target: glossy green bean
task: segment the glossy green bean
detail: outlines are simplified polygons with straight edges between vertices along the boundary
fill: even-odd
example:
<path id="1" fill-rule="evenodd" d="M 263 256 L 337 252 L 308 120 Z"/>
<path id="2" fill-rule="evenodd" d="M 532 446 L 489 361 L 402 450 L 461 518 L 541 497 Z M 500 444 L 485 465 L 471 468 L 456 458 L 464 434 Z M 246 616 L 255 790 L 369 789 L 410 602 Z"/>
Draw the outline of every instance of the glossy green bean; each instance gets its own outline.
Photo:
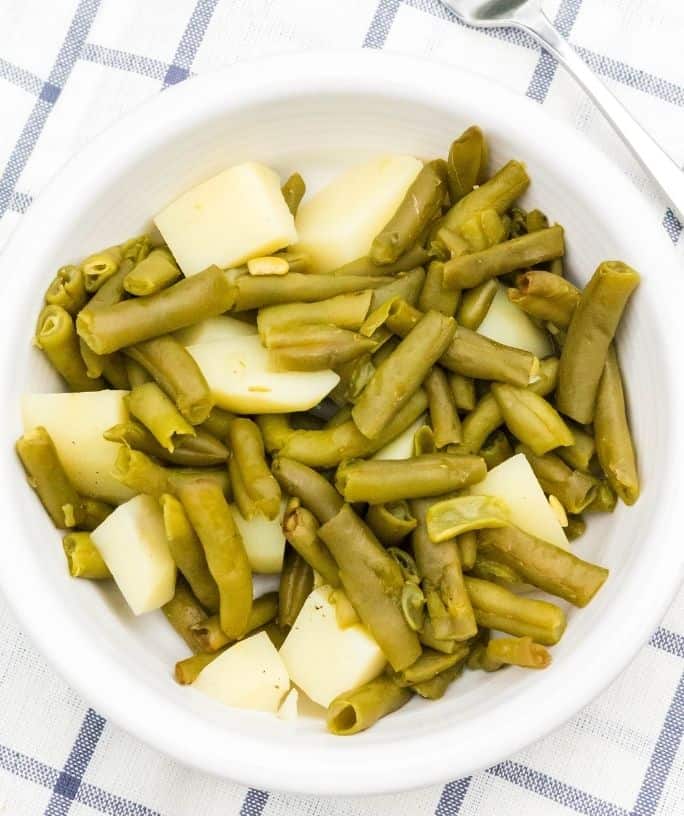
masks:
<path id="1" fill-rule="evenodd" d="M 439 543 L 453 538 L 469 531 L 489 528 L 504 527 L 509 524 L 510 514 L 507 504 L 502 500 L 493 496 L 477 496 L 458 496 L 439 501 L 432 505 L 427 512 L 426 522 L 429 537 L 434 542 Z"/>
<path id="2" fill-rule="evenodd" d="M 170 335 L 161 335 L 126 349 L 126 354 L 144 367 L 160 387 L 173 401 L 180 412 L 191 425 L 198 425 L 206 420 L 213 406 L 213 399 L 207 382 L 195 360 L 177 340 Z"/>
<path id="3" fill-rule="evenodd" d="M 320 527 L 319 533 L 338 564 L 341 583 L 349 599 L 361 620 L 368 628 L 395 671 L 400 671 L 414 663 L 421 653 L 421 647 L 417 637 L 404 618 L 401 608 L 401 598 L 404 582 L 400 567 L 384 549 L 371 531 L 346 503 L 337 514 Z"/>
<path id="4" fill-rule="evenodd" d="M 490 641 L 487 645 L 487 658 L 492 661 L 534 669 L 545 669 L 551 664 L 551 656 L 545 646 L 534 642 L 529 636 L 518 638 L 498 638 Z"/>
<path id="5" fill-rule="evenodd" d="M 498 465 L 505 461 L 513 455 L 513 449 L 505 432 L 501 431 L 495 431 L 480 449 L 479 454 L 485 461 L 488 470 L 491 470 Z"/>
<path id="6" fill-rule="evenodd" d="M 573 554 L 550 543 L 533 537 L 514 527 L 485 530 L 480 533 L 478 539 L 479 550 L 493 552 L 496 558 L 517 571 L 527 582 L 580 607 L 586 606 L 602 586 L 608 576 L 608 569 L 583 560 Z"/>
<path id="7" fill-rule="evenodd" d="M 415 663 L 403 670 L 394 674 L 395 683 L 403 687 L 408 687 L 434 679 L 438 674 L 451 668 L 456 664 L 465 660 L 468 654 L 469 646 L 463 644 L 451 654 L 446 654 L 431 650 L 425 650 Z"/>
<path id="8" fill-rule="evenodd" d="M 114 508 L 105 502 L 98 500 L 81 496 L 80 499 L 80 509 L 79 513 L 78 526 L 81 530 L 92 531 L 113 512 Z"/>
<path id="9" fill-rule="evenodd" d="M 191 467 L 205 467 L 219 465 L 227 461 L 229 451 L 216 437 L 199 427 L 195 429 L 195 436 L 186 436 L 175 440 L 174 452 L 170 452 L 161 446 L 152 434 L 142 425 L 134 421 L 129 421 L 109 428 L 103 435 L 106 440 L 127 445 L 134 449 L 173 464 Z"/>
<path id="10" fill-rule="evenodd" d="M 183 639 L 191 650 L 196 653 L 204 651 L 194 635 L 191 627 L 207 619 L 206 612 L 182 577 L 178 577 L 173 598 L 162 606 L 162 611 L 171 625 Z"/>
<path id="11" fill-rule="evenodd" d="M 481 626 L 501 631 L 516 636 L 529 636 L 537 642 L 546 645 L 553 645 L 559 641 L 565 629 L 567 619 L 562 609 L 551 602 L 536 600 L 518 595 L 505 588 L 491 582 L 466 576 L 464 580 L 474 609 L 477 622 Z"/>
<path id="12" fill-rule="evenodd" d="M 520 574 L 510 567 L 494 558 L 488 553 L 486 554 L 478 553 L 470 574 L 474 577 L 491 582 L 506 588 L 514 589 L 523 585 L 524 582 Z"/>
<path id="13" fill-rule="evenodd" d="M 374 341 L 355 332 L 326 325 L 310 325 L 297 328 L 293 327 L 272 332 L 269 337 L 271 351 L 270 359 L 275 370 L 312 371 L 327 369 L 336 369 L 343 365 L 373 352 L 376 346 Z"/>
<path id="14" fill-rule="evenodd" d="M 400 687 L 389 677 L 382 675 L 358 688 L 340 695 L 329 704 L 326 722 L 328 731 L 336 735 L 346 736 L 355 734 L 367 729 L 383 717 L 395 711 L 407 703 L 413 694 L 410 689 Z"/>
<path id="15" fill-rule="evenodd" d="M 319 524 L 314 514 L 306 508 L 301 506 L 294 506 L 287 511 L 283 521 L 283 531 L 288 542 L 291 546 L 323 579 L 326 584 L 335 587 L 339 587 L 340 583 L 337 564 L 318 534 Z"/>
<path id="16" fill-rule="evenodd" d="M 83 269 L 79 266 L 67 265 L 60 268 L 45 293 L 45 304 L 63 307 L 70 315 L 76 315 L 85 304 L 87 299 Z"/>
<path id="17" fill-rule="evenodd" d="M 463 223 L 459 230 L 459 235 L 466 242 L 468 252 L 479 252 L 507 240 L 507 230 L 503 218 L 493 209 L 486 209 L 477 213 Z M 460 246 L 455 253 L 452 249 L 451 258 L 456 257 L 465 253 L 460 251 Z"/>
<path id="18" fill-rule="evenodd" d="M 152 378 L 141 365 L 131 358 L 124 356 L 124 362 L 129 383 L 129 387 L 133 388 L 144 383 L 152 381 Z"/>
<path id="19" fill-rule="evenodd" d="M 451 144 L 447 162 L 448 183 L 451 201 L 453 205 L 473 190 L 476 184 L 480 184 L 484 181 L 488 159 L 488 149 L 484 134 L 478 126 L 472 126 L 467 129 Z"/>
<path id="20" fill-rule="evenodd" d="M 545 493 L 555 495 L 568 513 L 577 514 L 588 508 L 597 497 L 599 483 L 597 479 L 581 471 L 570 468 L 559 456 L 549 453 L 542 456 L 535 455 L 529 448 L 523 445 L 517 449 L 524 453 Z"/>
<path id="21" fill-rule="evenodd" d="M 365 256 L 357 259 L 335 270 L 331 274 L 335 276 L 347 275 L 358 276 L 393 276 L 401 272 L 405 272 L 422 266 L 428 262 L 430 256 L 426 250 L 418 243 L 401 255 L 395 263 L 380 266 L 373 263 L 370 257 Z"/>
<path id="22" fill-rule="evenodd" d="M 453 372 L 449 372 L 448 379 L 456 407 L 459 412 L 466 412 L 474 409 L 476 402 L 475 385 L 473 379 Z"/>
<path id="23" fill-rule="evenodd" d="M 97 354 L 105 354 L 169 333 L 207 318 L 221 314 L 235 306 L 236 288 L 227 272 L 213 266 L 200 273 L 184 279 L 146 298 L 134 298 L 100 306 L 96 309 L 86 308 L 79 313 L 77 320 L 77 331 Z"/>
<path id="24" fill-rule="evenodd" d="M 498 290 L 498 284 L 496 280 L 490 279 L 466 291 L 462 298 L 456 317 L 458 324 L 475 332 L 484 319 Z"/>
<path id="25" fill-rule="evenodd" d="M 580 291 L 572 284 L 557 274 L 541 270 L 531 270 L 520 275 L 516 279 L 516 288 L 508 288 L 507 293 L 509 300 L 519 306 L 524 312 L 537 319 L 550 322 L 561 328 L 567 328 L 569 325 L 580 298 Z"/>
<path id="26" fill-rule="evenodd" d="M 95 546 L 88 532 L 73 532 L 64 536 L 62 543 L 68 566 L 69 574 L 73 577 L 95 580 L 102 580 L 111 578 L 111 574 L 100 553 Z"/>
<path id="27" fill-rule="evenodd" d="M 344 406 L 350 403 L 354 404 L 376 371 L 372 354 L 364 354 L 359 357 L 339 365 L 336 371 L 340 380 L 329 396 L 337 405 Z"/>
<path id="28" fill-rule="evenodd" d="M 568 524 L 565 530 L 566 535 L 569 541 L 573 541 L 582 536 L 586 530 L 586 522 L 582 516 L 578 515 L 579 516 L 568 516 Z"/>
<path id="29" fill-rule="evenodd" d="M 606 261 L 601 263 L 583 291 L 570 323 L 566 339 L 562 349 L 556 403 L 560 411 L 581 424 L 587 424 L 593 420 L 600 380 L 606 363 L 609 348 L 628 300 L 639 282 L 639 275 L 627 265 L 618 261 Z"/>
<path id="30" fill-rule="evenodd" d="M 115 245 L 90 255 L 84 259 L 81 265 L 84 273 L 84 280 L 86 291 L 91 293 L 96 291 L 110 278 L 118 271 L 121 262 L 124 256 L 122 246 Z"/>
<path id="31" fill-rule="evenodd" d="M 173 403 L 155 382 L 150 382 L 136 387 L 124 398 L 131 415 L 139 420 L 150 432 L 161 446 L 173 454 L 177 443 L 177 437 L 194 436 L 195 432 L 193 426 L 188 423 L 176 408 Z"/>
<path id="32" fill-rule="evenodd" d="M 344 329 L 358 330 L 364 322 L 371 304 L 372 293 L 369 289 L 347 293 L 316 302 L 296 303 L 285 303 L 260 309 L 257 316 L 257 327 L 263 343 L 268 347 L 275 345 L 270 339 L 271 334 L 281 329 L 292 326 L 299 328 L 308 324 L 328 324 Z"/>
<path id="33" fill-rule="evenodd" d="M 181 685 L 190 685 L 196 680 L 201 671 L 223 652 L 210 653 L 212 654 L 201 653 L 193 655 L 176 663 L 174 671 L 174 677 L 177 683 Z"/>
<path id="34" fill-rule="evenodd" d="M 306 190 L 306 185 L 304 179 L 297 171 L 288 177 L 281 189 L 285 201 L 292 215 L 296 215 L 299 205 L 305 194 Z"/>
<path id="35" fill-rule="evenodd" d="M 207 432 L 219 440 L 224 440 L 227 436 L 229 426 L 235 415 L 230 412 L 220 408 L 214 405 L 205 421 L 200 425 L 200 429 Z"/>
<path id="36" fill-rule="evenodd" d="M 163 494 L 160 498 L 165 531 L 170 553 L 176 565 L 187 581 L 194 594 L 205 609 L 212 613 L 219 609 L 219 594 L 217 585 L 209 570 L 205 553 L 181 503 L 176 497 L 170 494 Z"/>
<path id="37" fill-rule="evenodd" d="M 370 310 L 370 314 L 376 311 L 379 307 L 388 302 L 399 298 L 411 304 L 415 304 L 418 300 L 427 277 L 423 267 L 418 267 L 403 273 L 400 273 L 384 285 L 373 290 Z"/>
<path id="38" fill-rule="evenodd" d="M 120 353 L 113 353 L 102 357 L 102 373 L 106 381 L 116 390 L 129 390 L 131 387 L 127 372 L 124 355 Z"/>
<path id="39" fill-rule="evenodd" d="M 571 431 L 574 441 L 572 445 L 564 447 L 558 448 L 556 452 L 565 462 L 573 468 L 583 471 L 588 471 L 593 458 L 596 452 L 596 445 L 593 436 L 582 427 L 570 422 L 565 424 L 567 424 Z"/>
<path id="40" fill-rule="evenodd" d="M 306 600 L 313 588 L 314 579 L 313 570 L 309 564 L 295 549 L 287 548 L 280 580 L 279 595 L 278 622 L 280 626 L 287 627 L 293 626 Z"/>
<path id="41" fill-rule="evenodd" d="M 34 342 L 45 354 L 52 365 L 65 381 L 72 391 L 91 391 L 103 389 L 105 383 L 100 377 L 92 378 L 88 376 L 86 364 L 82 358 L 72 316 L 60 306 L 48 305 L 40 313 Z"/>
<path id="42" fill-rule="evenodd" d="M 449 685 L 461 676 L 465 662 L 463 659 L 448 669 L 444 670 L 431 679 L 415 684 L 411 687 L 416 694 L 426 699 L 434 700 L 441 699 L 447 691 Z"/>
<path id="43" fill-rule="evenodd" d="M 229 428 L 228 440 L 245 489 L 250 499 L 255 505 L 257 512 L 262 512 L 268 519 L 274 519 L 279 513 L 281 497 L 281 489 L 266 463 L 264 445 L 259 427 L 251 419 L 235 417 Z"/>
<path id="44" fill-rule="evenodd" d="M 418 308 L 424 312 L 432 310 L 438 311 L 448 317 L 453 317 L 459 304 L 461 296 L 460 291 L 447 289 L 443 284 L 443 263 L 439 261 L 432 261 L 428 266 L 424 283 L 417 301 Z"/>
<path id="45" fill-rule="evenodd" d="M 456 538 L 461 563 L 463 571 L 469 571 L 475 563 L 477 555 L 477 534 L 474 530 L 462 534 Z"/>
<path id="46" fill-rule="evenodd" d="M 628 505 L 634 504 L 639 496 L 640 488 L 635 452 L 626 412 L 624 392 L 618 359 L 614 347 L 610 346 L 608 352 L 598 391 L 594 421 L 594 429 L 596 440 L 596 451 L 600 465 L 614 491 Z"/>
<path id="47" fill-rule="evenodd" d="M 615 509 L 617 502 L 617 495 L 606 479 L 598 480 L 596 496 L 592 502 L 586 508 L 586 512 L 605 512 L 612 513 Z"/>
<path id="48" fill-rule="evenodd" d="M 461 442 L 462 436 L 461 425 L 452 392 L 444 371 L 436 365 L 424 379 L 424 386 L 428 399 L 428 409 L 436 447 L 440 449 L 445 447 L 449 444 L 457 444 Z"/>
<path id="49" fill-rule="evenodd" d="M 221 628 L 219 615 L 212 615 L 190 626 L 192 636 L 203 652 L 212 653 L 235 641 L 225 634 Z M 278 592 L 269 592 L 253 600 L 247 627 L 246 634 L 255 632 L 276 619 L 278 612 Z"/>
<path id="50" fill-rule="evenodd" d="M 321 523 L 325 523 L 339 512 L 344 502 L 342 498 L 333 486 L 321 475 L 311 468 L 299 461 L 281 455 L 272 462 L 272 472 L 287 495 L 297 497 L 302 503 L 317 519 Z"/>
<path id="51" fill-rule="evenodd" d="M 156 248 L 127 274 L 123 281 L 124 290 L 136 296 L 148 296 L 156 293 L 181 279 L 181 273 L 170 251 L 165 248 Z"/>
<path id="52" fill-rule="evenodd" d="M 572 445 L 574 440 L 571 432 L 559 414 L 551 404 L 532 390 L 495 382 L 491 388 L 491 392 L 497 402 L 509 431 L 519 440 L 539 456 L 559 446 Z"/>
<path id="53" fill-rule="evenodd" d="M 368 509 L 365 520 L 378 538 L 385 546 L 395 546 L 399 544 L 415 529 L 417 522 L 413 516 L 407 503 L 403 500 L 393 502 L 371 505 Z"/>
<path id="54" fill-rule="evenodd" d="M 178 496 L 202 544 L 210 572 L 218 587 L 220 602 L 220 616 L 221 628 L 229 637 L 237 639 L 245 635 L 252 606 L 252 573 L 244 546 L 230 509 L 220 488 L 213 482 L 203 479 L 197 479 L 181 486 L 178 491 Z"/>

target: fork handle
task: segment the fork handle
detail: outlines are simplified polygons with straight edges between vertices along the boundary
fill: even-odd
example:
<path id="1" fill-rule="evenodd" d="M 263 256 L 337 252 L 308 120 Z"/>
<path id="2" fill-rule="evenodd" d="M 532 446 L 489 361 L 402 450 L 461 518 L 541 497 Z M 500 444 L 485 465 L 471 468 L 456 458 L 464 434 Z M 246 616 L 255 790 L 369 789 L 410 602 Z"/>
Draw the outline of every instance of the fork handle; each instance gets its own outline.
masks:
<path id="1" fill-rule="evenodd" d="M 680 221 L 684 224 L 684 176 L 679 167 L 636 121 L 616 97 L 594 73 L 560 34 L 543 12 L 538 12 L 518 24 L 531 35 L 569 71 L 590 97 L 647 172 L 653 177 L 669 200 Z"/>

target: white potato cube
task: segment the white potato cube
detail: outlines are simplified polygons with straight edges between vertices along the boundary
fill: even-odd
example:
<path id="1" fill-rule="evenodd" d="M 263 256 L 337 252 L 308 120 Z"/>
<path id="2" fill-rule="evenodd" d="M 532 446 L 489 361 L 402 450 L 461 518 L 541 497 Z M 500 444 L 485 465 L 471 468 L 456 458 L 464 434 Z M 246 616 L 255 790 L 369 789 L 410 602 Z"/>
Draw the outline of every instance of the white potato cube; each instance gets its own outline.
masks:
<path id="1" fill-rule="evenodd" d="M 211 697 L 228 706 L 276 713 L 285 695 L 290 688 L 290 680 L 283 660 L 264 631 L 236 643 L 205 667 L 194 682 L 193 686 Z"/>
<path id="2" fill-rule="evenodd" d="M 541 360 L 553 353 L 553 347 L 548 333 L 539 328 L 521 308 L 509 300 L 505 288 L 501 284 L 483 321 L 476 331 L 482 335 L 503 344 L 529 351 Z"/>
<path id="3" fill-rule="evenodd" d="M 286 503 L 282 500 L 279 515 L 271 521 L 261 514 L 249 520 L 244 518 L 236 505 L 231 505 L 234 520 L 241 534 L 250 565 L 254 572 L 266 574 L 276 574 L 282 571 L 285 543 L 285 537 L 282 530 L 282 524 Z"/>
<path id="4" fill-rule="evenodd" d="M 206 319 L 189 327 L 182 328 L 173 333 L 175 337 L 183 346 L 188 346 L 221 340 L 230 340 L 236 337 L 254 335 L 258 332 L 255 325 L 224 315 Z"/>
<path id="5" fill-rule="evenodd" d="M 332 590 L 331 586 L 323 586 L 313 590 L 307 599 L 283 645 L 280 652 L 292 681 L 316 703 L 327 707 L 332 700 L 341 693 L 360 686 L 377 676 L 384 668 L 386 660 L 378 645 L 361 623 L 343 629 L 338 625 L 335 607 L 330 598 Z"/>
<path id="6" fill-rule="evenodd" d="M 111 475 L 119 445 L 105 440 L 102 434 L 108 429 L 129 419 L 129 414 L 124 402 L 127 391 L 105 390 L 92 392 L 27 394 L 22 396 L 22 411 L 23 425 L 26 432 L 38 426 L 45 427 L 53 441 L 62 465 L 77 491 L 84 495 L 118 504 L 131 498 L 135 494 Z"/>
<path id="7" fill-rule="evenodd" d="M 279 718 L 286 721 L 295 721 L 298 717 L 298 707 L 299 693 L 296 688 L 291 688 L 277 712 L 278 719 Z"/>
<path id="8" fill-rule="evenodd" d="M 414 437 L 417 432 L 427 421 L 426 415 L 422 415 L 403 432 L 374 454 L 371 458 L 381 460 L 399 460 L 411 458 L 414 454 Z"/>
<path id="9" fill-rule="evenodd" d="M 111 572 L 118 587 L 134 614 L 139 615 L 161 607 L 173 597 L 175 589 L 176 567 L 169 550 L 160 505 L 154 498 L 148 495 L 140 494 L 119 507 L 98 526 L 90 535 Z"/>
<path id="10" fill-rule="evenodd" d="M 494 496 L 506 502 L 510 511 L 511 522 L 525 532 L 568 550 L 567 538 L 555 513 L 549 504 L 541 487 L 525 455 L 520 453 L 499 464 L 489 472 L 483 481 L 470 487 L 470 493 L 476 495 Z"/>
<path id="11" fill-rule="evenodd" d="M 296 218 L 299 241 L 297 248 L 311 254 L 314 272 L 325 273 L 369 253 L 372 241 L 393 215 L 422 167 L 422 163 L 411 155 L 384 155 L 348 170 L 311 198 L 300 205 Z"/>
<path id="12" fill-rule="evenodd" d="M 331 370 L 308 372 L 293 372 L 271 371 L 268 351 L 262 346 L 258 336 L 246 336 L 226 341 L 216 341 L 188 347 L 189 352 L 197 362 L 209 385 L 216 403 L 219 407 L 239 413 L 255 414 L 276 413 L 307 410 L 318 404 L 339 382 L 339 376 Z"/>
<path id="13" fill-rule="evenodd" d="M 282 195 L 279 177 L 275 171 L 257 162 L 246 162 L 227 169 L 183 194 L 158 214 L 154 220 L 185 276 L 193 275 L 213 264 L 225 268 L 241 264 L 251 257 L 269 254 L 298 241 L 293 218 Z"/>

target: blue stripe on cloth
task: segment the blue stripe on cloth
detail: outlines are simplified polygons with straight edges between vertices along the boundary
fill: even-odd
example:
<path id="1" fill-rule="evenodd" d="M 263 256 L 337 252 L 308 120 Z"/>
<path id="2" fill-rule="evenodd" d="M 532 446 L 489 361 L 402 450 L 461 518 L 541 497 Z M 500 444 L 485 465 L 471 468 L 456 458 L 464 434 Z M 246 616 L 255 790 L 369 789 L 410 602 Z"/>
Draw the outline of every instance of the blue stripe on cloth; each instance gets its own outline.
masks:
<path id="1" fill-rule="evenodd" d="M 163 816 L 160 813 L 133 801 L 110 793 L 100 788 L 82 781 L 75 801 L 107 816 Z"/>
<path id="2" fill-rule="evenodd" d="M 0 78 L 5 80 L 15 85 L 32 94 L 39 95 L 43 85 L 43 80 L 30 72 L 1 58 L 0 59 Z"/>
<path id="3" fill-rule="evenodd" d="M 4 745 L 0 745 L 0 768 L 20 778 L 48 788 L 53 788 L 59 775 L 58 771 L 50 766 Z"/>
<path id="4" fill-rule="evenodd" d="M 654 647 L 670 653 L 678 657 L 684 658 L 684 635 L 676 633 L 662 627 L 655 631 L 650 640 L 649 644 Z M 671 210 L 667 211 L 671 214 Z"/>
<path id="5" fill-rule="evenodd" d="M 0 219 L 8 207 L 17 182 L 23 171 L 44 127 L 57 95 L 52 93 L 52 101 L 42 97 L 42 87 L 41 96 L 37 99 L 18 140 L 11 153 L 7 164 L 0 179 Z M 47 81 L 50 85 L 61 89 L 73 69 L 97 13 L 101 0 L 80 0 L 68 30 Z"/>
<path id="6" fill-rule="evenodd" d="M 446 784 L 441 795 L 435 811 L 435 816 L 458 816 L 471 782 L 471 777 L 465 777 Z"/>
<path id="7" fill-rule="evenodd" d="M 541 103 L 545 100 L 556 73 L 558 62 L 547 52 L 542 50 L 526 93 L 528 97 Z M 572 30 L 582 4 L 582 0 L 562 0 L 553 22 L 555 27 L 564 37 L 568 38 Z"/>
<path id="8" fill-rule="evenodd" d="M 400 7 L 402 0 L 380 0 L 372 19 L 363 43 L 364 47 L 380 49 L 384 47 L 386 41 Z"/>
<path id="9" fill-rule="evenodd" d="M 505 761 L 487 770 L 486 772 L 553 801 L 566 807 L 589 816 L 629 816 L 623 808 L 594 796 L 545 774 L 513 761 Z"/>
<path id="10" fill-rule="evenodd" d="M 684 672 L 681 677 L 676 691 L 665 718 L 663 726 L 655 746 L 649 765 L 639 792 L 632 816 L 654 816 L 661 798 L 664 787 L 679 749 L 684 731 Z"/>
<path id="11" fill-rule="evenodd" d="M 22 214 L 26 212 L 30 206 L 33 200 L 32 196 L 18 191 L 14 191 L 9 202 L 8 209 Z"/>
<path id="12" fill-rule="evenodd" d="M 683 228 L 682 224 L 672 210 L 668 208 L 663 219 L 663 225 L 671 239 L 675 245 L 679 241 Z"/>
<path id="13" fill-rule="evenodd" d="M 82 778 L 95 751 L 105 725 L 105 719 L 92 709 L 88 709 L 78 734 L 62 771 L 55 782 L 52 795 L 43 816 L 64 816 L 68 813 L 72 803 L 77 797 Z"/>
<path id="14" fill-rule="evenodd" d="M 159 81 L 163 80 L 169 68 L 168 64 L 155 59 L 91 43 L 86 43 L 81 53 L 81 59 L 108 67 L 145 76 Z"/>
<path id="15" fill-rule="evenodd" d="M 189 76 L 192 65 L 201 44 L 214 11 L 218 0 L 198 0 L 178 46 L 172 62 L 168 69 L 164 78 L 164 87 L 181 82 Z"/>
<path id="16" fill-rule="evenodd" d="M 268 792 L 258 789 L 250 788 L 247 794 L 239 812 L 239 816 L 261 816 L 269 797 Z"/>

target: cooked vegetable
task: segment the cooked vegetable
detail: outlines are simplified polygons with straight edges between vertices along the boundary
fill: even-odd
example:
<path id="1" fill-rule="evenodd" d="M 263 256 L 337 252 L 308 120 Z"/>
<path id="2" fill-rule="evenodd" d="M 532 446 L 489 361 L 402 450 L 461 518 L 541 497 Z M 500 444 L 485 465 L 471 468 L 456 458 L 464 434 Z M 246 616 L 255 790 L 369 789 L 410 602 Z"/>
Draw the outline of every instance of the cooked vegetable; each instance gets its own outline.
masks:
<path id="1" fill-rule="evenodd" d="M 63 547 L 67 561 L 70 576 L 94 580 L 104 580 L 112 577 L 110 571 L 92 540 L 89 532 L 72 532 L 63 537 Z"/>
<path id="2" fill-rule="evenodd" d="M 401 707 L 408 702 L 412 695 L 411 689 L 399 687 L 390 677 L 381 676 L 351 691 L 341 694 L 328 704 L 327 727 L 330 732 L 337 735 L 351 735 L 367 729 L 381 718 Z"/>

